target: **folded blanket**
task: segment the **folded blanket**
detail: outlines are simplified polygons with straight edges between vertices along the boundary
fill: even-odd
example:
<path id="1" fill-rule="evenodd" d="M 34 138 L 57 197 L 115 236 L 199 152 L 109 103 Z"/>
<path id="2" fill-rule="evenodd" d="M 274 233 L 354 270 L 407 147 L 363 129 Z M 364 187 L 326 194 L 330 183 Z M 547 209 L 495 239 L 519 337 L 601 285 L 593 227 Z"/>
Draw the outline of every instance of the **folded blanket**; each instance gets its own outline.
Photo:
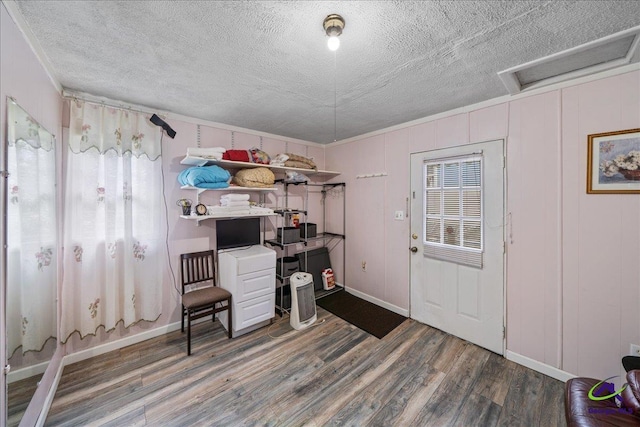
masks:
<path id="1" fill-rule="evenodd" d="M 285 162 L 290 158 L 285 154 L 278 154 L 277 156 L 272 159 L 271 158 L 270 165 L 275 166 L 281 166 L 279 167 L 285 166 Z"/>
<path id="2" fill-rule="evenodd" d="M 251 148 L 253 149 L 249 150 L 250 156 L 250 161 L 254 163 L 261 164 L 269 164 L 270 162 L 270 156 L 265 152 L 257 148 Z"/>
<path id="3" fill-rule="evenodd" d="M 250 155 L 249 151 L 245 150 L 226 150 L 226 151 L 223 155 L 223 159 L 231 161 L 250 162 Z"/>
<path id="4" fill-rule="evenodd" d="M 305 175 L 294 171 L 287 171 L 286 174 L 285 182 L 294 183 L 299 183 L 306 182 L 310 179 Z"/>
<path id="5" fill-rule="evenodd" d="M 196 185 L 191 185 L 198 188 L 207 189 L 220 189 L 227 188 L 229 187 L 229 183 L 225 182 L 219 182 L 211 183 L 207 182 L 203 182 Z"/>
<path id="6" fill-rule="evenodd" d="M 275 177 L 272 171 L 263 167 L 244 169 L 237 172 L 232 181 L 237 185 L 246 187 L 261 188 L 265 188 L 272 187 L 275 181 Z"/>
<path id="7" fill-rule="evenodd" d="M 294 168 L 306 169 L 310 170 L 315 169 L 306 163 L 292 160 L 287 160 L 284 164 L 284 166 Z"/>
<path id="8" fill-rule="evenodd" d="M 289 157 L 288 161 L 292 161 L 301 163 L 306 164 L 309 166 L 305 168 L 312 169 L 317 169 L 317 167 L 313 160 L 302 156 L 290 153 L 285 154 Z"/>
<path id="9" fill-rule="evenodd" d="M 180 184 L 203 188 L 225 188 L 229 186 L 230 173 L 224 169 L 216 165 L 210 166 L 192 167 L 182 171 L 178 176 L 178 180 Z"/>
<path id="10" fill-rule="evenodd" d="M 241 194 L 235 193 L 237 194 L 227 194 L 220 197 L 221 200 L 245 201 L 246 199 L 246 201 L 250 200 L 250 195 L 248 194 Z"/>
<path id="11" fill-rule="evenodd" d="M 214 153 L 206 155 L 195 155 L 187 153 L 188 156 L 195 157 L 199 159 L 216 160 L 223 160 L 223 153 Z"/>
<path id="12" fill-rule="evenodd" d="M 223 153 L 225 153 L 226 149 L 222 147 L 213 147 L 209 148 L 195 147 L 188 147 L 187 150 L 187 156 L 199 157 L 204 158 L 209 158 L 218 160 L 222 159 Z"/>

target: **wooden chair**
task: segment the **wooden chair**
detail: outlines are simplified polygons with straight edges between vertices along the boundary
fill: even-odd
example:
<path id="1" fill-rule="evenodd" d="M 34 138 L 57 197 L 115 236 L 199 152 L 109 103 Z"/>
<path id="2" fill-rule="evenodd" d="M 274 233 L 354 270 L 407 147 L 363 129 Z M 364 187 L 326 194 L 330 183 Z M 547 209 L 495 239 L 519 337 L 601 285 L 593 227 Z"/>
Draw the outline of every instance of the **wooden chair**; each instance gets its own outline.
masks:
<path id="1" fill-rule="evenodd" d="M 212 321 L 215 321 L 215 314 L 228 309 L 228 336 L 232 339 L 232 308 L 231 303 L 232 295 L 226 290 L 216 286 L 216 282 L 214 258 L 214 250 L 181 254 L 182 304 L 181 331 L 184 332 L 184 324 L 185 314 L 187 318 L 187 354 L 191 355 L 191 324 L 193 320 L 212 315 Z M 196 285 L 203 285 L 209 282 L 210 286 L 191 289 Z M 221 304 L 226 300 L 226 305 Z M 217 308 L 216 304 L 220 304 Z"/>

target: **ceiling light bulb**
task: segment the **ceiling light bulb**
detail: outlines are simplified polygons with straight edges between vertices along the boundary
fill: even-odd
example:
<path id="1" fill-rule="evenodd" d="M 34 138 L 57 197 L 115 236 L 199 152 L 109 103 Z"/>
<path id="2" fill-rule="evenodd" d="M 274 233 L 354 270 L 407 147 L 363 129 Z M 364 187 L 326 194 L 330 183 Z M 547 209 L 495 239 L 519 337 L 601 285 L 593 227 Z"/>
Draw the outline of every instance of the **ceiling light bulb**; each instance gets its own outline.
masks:
<path id="1" fill-rule="evenodd" d="M 336 36 L 330 36 L 328 40 L 328 47 L 331 51 L 335 51 L 339 48 L 340 44 L 340 41 L 338 37 Z"/>
<path id="2" fill-rule="evenodd" d="M 341 35 L 345 25 L 345 21 L 340 15 L 336 14 L 331 14 L 326 17 L 323 22 L 323 28 L 327 36 L 329 36 L 328 43 L 328 48 L 332 51 L 336 51 L 339 47 L 341 41 L 337 37 Z"/>

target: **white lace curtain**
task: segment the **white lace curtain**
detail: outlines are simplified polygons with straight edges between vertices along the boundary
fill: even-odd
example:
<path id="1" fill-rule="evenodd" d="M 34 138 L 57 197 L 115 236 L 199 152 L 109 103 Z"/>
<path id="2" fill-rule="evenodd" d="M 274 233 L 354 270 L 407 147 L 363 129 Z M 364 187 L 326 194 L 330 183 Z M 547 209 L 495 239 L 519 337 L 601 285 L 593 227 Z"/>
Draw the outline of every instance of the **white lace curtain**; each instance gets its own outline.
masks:
<path id="1" fill-rule="evenodd" d="M 161 129 L 149 122 L 149 116 L 128 111 L 72 100 L 71 105 L 68 154 L 66 176 L 61 336 L 64 343 L 72 333 L 78 332 L 81 338 L 93 334 L 102 326 L 108 331 L 114 329 L 120 321 L 127 327 L 141 320 L 155 321 L 160 315 L 162 303 L 162 280 L 166 260 L 164 207 L 162 202 L 161 143 Z"/>
<path id="2" fill-rule="evenodd" d="M 7 169 L 9 173 L 8 181 L 7 220 L 7 324 L 12 326 L 6 330 L 9 358 L 21 348 L 22 354 L 32 351 L 41 351 L 48 339 L 56 337 L 56 288 L 57 278 L 56 237 L 57 223 L 56 218 L 55 153 L 53 136 L 44 129 L 14 102 L 10 101 L 8 107 Z"/>

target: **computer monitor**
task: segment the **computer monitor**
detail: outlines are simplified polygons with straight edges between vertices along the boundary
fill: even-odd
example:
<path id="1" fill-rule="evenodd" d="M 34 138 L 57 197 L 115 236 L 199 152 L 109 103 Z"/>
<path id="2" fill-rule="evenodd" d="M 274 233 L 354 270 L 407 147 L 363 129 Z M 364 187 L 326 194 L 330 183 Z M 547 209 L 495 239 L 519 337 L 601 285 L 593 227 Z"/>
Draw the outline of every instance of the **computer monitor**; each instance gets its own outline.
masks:
<path id="1" fill-rule="evenodd" d="M 237 218 L 239 219 L 219 220 L 216 221 L 216 238 L 217 250 L 234 248 L 247 246 L 258 245 L 261 243 L 260 228 L 260 218 Z"/>

